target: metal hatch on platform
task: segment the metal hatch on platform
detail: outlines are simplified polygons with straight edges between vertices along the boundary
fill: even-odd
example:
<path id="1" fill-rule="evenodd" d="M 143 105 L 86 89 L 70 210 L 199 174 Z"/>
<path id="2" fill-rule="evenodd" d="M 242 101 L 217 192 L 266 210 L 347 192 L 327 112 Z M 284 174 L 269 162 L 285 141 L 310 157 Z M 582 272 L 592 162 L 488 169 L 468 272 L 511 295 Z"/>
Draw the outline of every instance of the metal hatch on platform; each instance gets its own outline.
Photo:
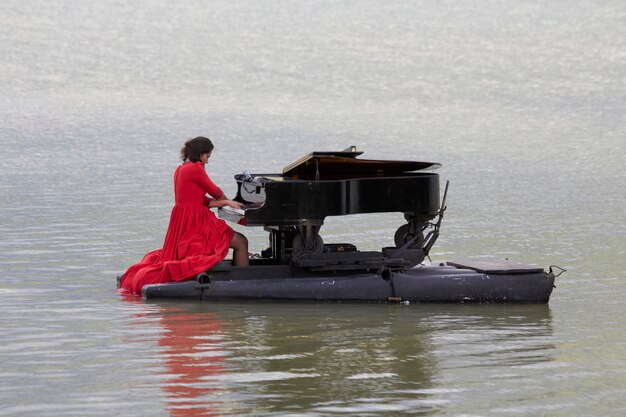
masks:
<path id="1" fill-rule="evenodd" d="M 529 265 L 511 261 L 507 259 L 504 260 L 500 259 L 467 259 L 465 260 L 451 262 L 447 262 L 447 264 L 458 268 L 469 269 L 482 273 L 489 274 L 524 274 L 539 273 L 543 272 L 543 268 L 538 267 L 534 265 Z"/>

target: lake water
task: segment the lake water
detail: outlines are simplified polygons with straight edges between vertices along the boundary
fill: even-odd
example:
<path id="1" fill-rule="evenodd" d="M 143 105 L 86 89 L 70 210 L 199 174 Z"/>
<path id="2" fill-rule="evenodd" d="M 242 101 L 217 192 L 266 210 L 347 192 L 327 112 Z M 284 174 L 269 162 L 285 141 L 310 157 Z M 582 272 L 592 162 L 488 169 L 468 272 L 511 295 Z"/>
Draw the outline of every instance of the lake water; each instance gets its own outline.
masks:
<path id="1" fill-rule="evenodd" d="M 609 0 L 361 1 L 125 1 L 2 0 L 0 10 L 0 416 L 122 415 L 127 416 L 300 416 L 361 415 L 486 416 L 621 416 L 626 414 L 626 271 L 626 2 Z M 565 268 L 548 305 L 410 305 L 246 302 L 192 303 L 124 301 L 115 292 L 115 276 L 150 250 L 161 246 L 172 203 L 172 175 L 184 139 L 208 134 L 217 146 L 207 171 L 232 197 L 235 173 L 276 171 L 308 152 L 358 146 L 368 158 L 440 161 L 442 180 L 451 182 L 442 234 L 432 253 L 433 261 L 489 256 Z M 326 242 L 352 242 L 365 251 L 388 246 L 403 220 L 399 213 L 327 219 L 321 233 Z M 268 239 L 262 229 L 239 229 L 250 238 L 252 252 L 263 250 Z"/>

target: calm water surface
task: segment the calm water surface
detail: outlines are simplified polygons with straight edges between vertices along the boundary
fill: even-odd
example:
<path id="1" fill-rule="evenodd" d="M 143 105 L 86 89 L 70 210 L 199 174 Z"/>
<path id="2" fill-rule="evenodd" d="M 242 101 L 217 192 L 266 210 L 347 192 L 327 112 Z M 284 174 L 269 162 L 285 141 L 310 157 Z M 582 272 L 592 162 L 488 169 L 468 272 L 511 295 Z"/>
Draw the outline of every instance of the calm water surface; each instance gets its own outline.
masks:
<path id="1" fill-rule="evenodd" d="M 618 416 L 626 415 L 626 309 L 621 299 L 626 292 L 626 4 L 620 1 L 404 1 L 214 2 L 108 1 L 90 2 L 3 0 L 0 9 L 0 416 L 124 415 L 185 416 L 249 415 Z M 217 146 L 208 169 L 213 179 L 233 196 L 235 173 L 276 171 L 311 150 L 337 150 L 356 144 L 370 158 L 415 159 L 442 162 L 440 175 L 452 181 L 443 231 L 432 255 L 433 261 L 492 255 L 545 266 L 556 264 L 569 270 L 559 279 L 549 305 L 406 305 L 240 302 L 218 303 L 147 303 L 118 297 L 114 277 L 162 242 L 173 199 L 171 177 L 183 139 L 200 134 L 210 135 Z M 390 245 L 401 214 L 329 218 L 321 232 L 326 242 L 352 242 L 365 251 Z M 241 229 L 250 239 L 252 251 L 264 250 L 267 237 L 261 229 Z"/>

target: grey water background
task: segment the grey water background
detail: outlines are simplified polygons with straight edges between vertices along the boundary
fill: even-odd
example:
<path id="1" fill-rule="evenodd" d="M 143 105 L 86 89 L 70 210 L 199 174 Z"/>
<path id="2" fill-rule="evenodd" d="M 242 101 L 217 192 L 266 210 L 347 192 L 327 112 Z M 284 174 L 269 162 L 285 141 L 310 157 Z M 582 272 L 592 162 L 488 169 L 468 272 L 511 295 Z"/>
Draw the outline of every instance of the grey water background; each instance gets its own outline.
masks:
<path id="1" fill-rule="evenodd" d="M 626 215 L 626 2 L 605 0 L 329 1 L 126 1 L 1 0 L 0 15 L 0 416 L 126 415 L 230 415 L 621 416 L 626 413 L 626 307 Z M 433 261 L 490 256 L 565 268 L 548 305 L 417 305 L 294 303 L 146 303 L 121 300 L 115 291 L 115 276 L 150 250 L 161 246 L 172 203 L 172 175 L 184 139 L 208 134 L 217 145 L 207 171 L 230 196 L 235 192 L 234 173 L 275 171 L 312 150 L 337 150 L 356 144 L 370 158 L 428 160 L 442 163 L 441 178 L 452 181 L 442 233 L 432 255 Z M 372 251 L 391 244 L 394 230 L 404 221 L 398 213 L 328 219 L 321 232 L 326 242 L 352 242 Z M 249 237 L 252 251 L 260 252 L 267 242 L 263 230 L 238 228 Z"/>

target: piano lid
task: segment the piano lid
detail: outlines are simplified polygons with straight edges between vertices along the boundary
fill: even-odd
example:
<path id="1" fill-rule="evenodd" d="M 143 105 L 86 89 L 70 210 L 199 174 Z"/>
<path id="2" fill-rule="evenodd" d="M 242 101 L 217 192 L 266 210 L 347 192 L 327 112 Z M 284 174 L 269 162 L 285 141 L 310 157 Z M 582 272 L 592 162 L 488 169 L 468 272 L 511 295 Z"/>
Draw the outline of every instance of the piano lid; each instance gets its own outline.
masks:
<path id="1" fill-rule="evenodd" d="M 283 168 L 283 175 L 294 178 L 312 178 L 321 179 L 325 177 L 348 176 L 361 176 L 366 177 L 389 176 L 427 169 L 438 169 L 441 165 L 437 163 L 413 161 L 381 160 L 356 159 L 364 152 L 358 152 L 354 146 L 343 151 L 333 152 L 312 152 Z"/>

